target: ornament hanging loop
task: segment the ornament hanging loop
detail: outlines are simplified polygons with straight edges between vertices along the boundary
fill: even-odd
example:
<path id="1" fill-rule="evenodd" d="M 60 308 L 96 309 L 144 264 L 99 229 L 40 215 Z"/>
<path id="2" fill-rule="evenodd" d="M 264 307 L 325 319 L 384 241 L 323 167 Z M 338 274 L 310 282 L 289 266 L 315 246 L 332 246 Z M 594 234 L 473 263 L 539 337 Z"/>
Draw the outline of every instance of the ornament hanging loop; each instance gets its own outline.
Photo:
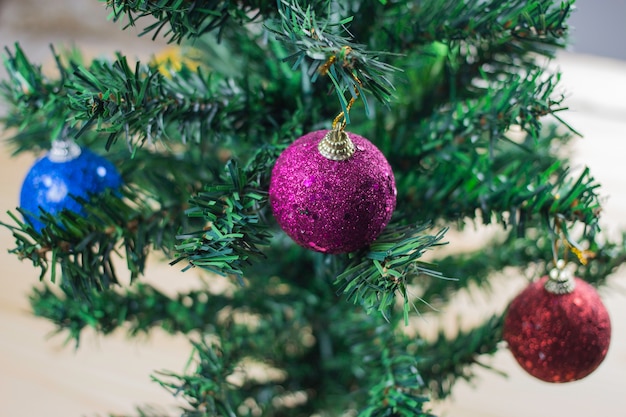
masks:
<path id="1" fill-rule="evenodd" d="M 574 242 L 570 239 L 561 219 L 557 217 L 554 219 L 556 234 L 552 247 L 554 267 L 549 273 L 549 277 L 544 286 L 547 291 L 554 294 L 568 294 L 573 292 L 575 288 L 575 280 L 572 271 L 566 269 L 567 257 L 570 252 L 574 254 L 582 265 L 587 265 L 588 260 L 596 255 L 592 252 L 580 248 L 578 244 Z M 565 246 L 564 259 L 559 259 L 559 255 L 560 245 Z"/>
<path id="2" fill-rule="evenodd" d="M 341 111 L 335 118 L 332 123 L 333 129 L 337 129 L 344 130 L 347 124 L 347 115 L 355 102 L 357 97 L 360 95 L 357 89 L 355 89 L 355 94 L 350 100 L 347 104 L 345 112 Z"/>
<path id="3" fill-rule="evenodd" d="M 345 107 L 335 118 L 332 123 L 332 128 L 318 144 L 318 151 L 326 158 L 331 160 L 340 161 L 349 159 L 355 153 L 355 145 L 344 130 L 348 122 L 348 115 L 351 108 L 356 101 L 360 94 L 360 88 L 362 84 L 358 77 L 353 72 L 352 77 L 356 82 L 354 93 Z M 338 53 L 333 55 L 321 66 L 319 70 L 322 75 L 327 75 L 331 66 L 337 61 L 338 57 L 346 66 L 347 57 L 352 51 L 352 47 L 346 46 L 341 49 Z"/>
<path id="4" fill-rule="evenodd" d="M 579 244 L 572 240 L 569 235 L 566 228 L 563 224 L 563 220 L 557 216 L 554 220 L 555 237 L 553 243 L 553 258 L 555 266 L 558 260 L 559 245 L 563 244 L 566 249 L 564 256 L 565 261 L 567 261 L 567 257 L 569 252 L 573 253 L 582 265 L 587 265 L 590 259 L 595 258 L 595 252 L 581 248 Z"/>

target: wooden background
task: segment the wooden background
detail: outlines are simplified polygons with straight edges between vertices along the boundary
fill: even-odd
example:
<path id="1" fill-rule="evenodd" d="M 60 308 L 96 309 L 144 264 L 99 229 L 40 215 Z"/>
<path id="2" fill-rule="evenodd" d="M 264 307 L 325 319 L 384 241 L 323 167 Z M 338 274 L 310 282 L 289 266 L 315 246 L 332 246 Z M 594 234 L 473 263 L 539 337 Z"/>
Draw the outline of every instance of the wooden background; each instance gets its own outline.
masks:
<path id="1" fill-rule="evenodd" d="M 6 252 L 14 243 L 8 230 L 0 229 L 0 386 L 0 416 L 103 416 L 109 413 L 132 414 L 135 406 L 151 404 L 171 411 L 177 401 L 150 380 L 150 375 L 159 370 L 182 371 L 189 352 L 189 346 L 183 337 L 170 337 L 157 330 L 148 337 L 130 340 L 121 332 L 106 338 L 87 332 L 78 350 L 64 343 L 64 338 L 50 334 L 53 328 L 48 322 L 32 317 L 29 311 L 27 295 L 39 272 Z M 440 416 L 477 417 L 622 416 L 626 407 L 626 326 L 626 275 L 622 269 L 611 278 L 610 285 L 601 292 L 612 319 L 613 335 L 609 354 L 598 370 L 582 381 L 560 385 L 543 383 L 525 374 L 505 349 L 485 362 L 509 374 L 506 378 L 494 372 L 479 370 L 479 377 L 473 384 L 459 383 L 450 401 L 432 406 Z M 604 230 L 615 235 L 626 227 L 626 176 L 623 171 L 626 144 L 626 63 L 589 56 L 564 53 L 552 64 L 563 71 L 563 84 L 570 110 L 563 116 L 585 137 L 575 141 L 572 151 L 579 167 L 590 166 L 607 199 L 603 215 Z M 49 68 L 52 63 L 48 45 L 76 45 L 88 56 L 111 56 L 116 49 L 126 52 L 130 58 L 145 58 L 164 47 L 163 43 L 137 38 L 134 31 L 122 32 L 116 24 L 107 21 L 105 8 L 97 1 L 71 1 L 4 0 L 0 7 L 0 44 L 12 46 L 17 40 L 33 60 Z M 523 277 L 503 276 L 495 282 L 494 294 L 486 299 L 462 294 L 451 310 L 442 312 L 439 318 L 425 318 L 420 325 L 427 334 L 440 321 L 472 320 L 489 310 L 502 308 L 525 284 Z M 22 179 L 34 160 L 29 155 L 12 158 L 4 146 L 0 156 L 0 215 L 3 221 L 9 221 L 6 211 L 15 209 Z M 169 291 L 193 285 L 197 278 L 195 271 L 184 273 L 155 261 L 148 270 L 149 280 Z M 483 237 L 480 231 L 451 241 L 456 248 L 465 248 Z"/>

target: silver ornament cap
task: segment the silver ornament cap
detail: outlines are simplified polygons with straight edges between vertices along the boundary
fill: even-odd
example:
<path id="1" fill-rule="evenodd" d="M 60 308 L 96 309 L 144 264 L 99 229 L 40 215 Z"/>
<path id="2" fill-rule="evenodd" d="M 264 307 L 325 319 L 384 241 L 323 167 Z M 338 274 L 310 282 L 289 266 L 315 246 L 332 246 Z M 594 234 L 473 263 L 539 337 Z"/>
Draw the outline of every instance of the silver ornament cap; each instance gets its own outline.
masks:
<path id="1" fill-rule="evenodd" d="M 52 142 L 51 148 L 47 156 L 52 162 L 61 163 L 67 162 L 75 159 L 81 154 L 81 150 L 80 146 L 75 143 L 72 139 L 57 139 Z"/>
<path id="2" fill-rule="evenodd" d="M 554 269 L 550 270 L 549 277 L 544 286 L 544 288 L 549 292 L 553 294 L 568 294 L 573 292 L 575 288 L 575 281 L 572 272 L 565 268 L 566 263 L 562 260 L 558 260 Z"/>

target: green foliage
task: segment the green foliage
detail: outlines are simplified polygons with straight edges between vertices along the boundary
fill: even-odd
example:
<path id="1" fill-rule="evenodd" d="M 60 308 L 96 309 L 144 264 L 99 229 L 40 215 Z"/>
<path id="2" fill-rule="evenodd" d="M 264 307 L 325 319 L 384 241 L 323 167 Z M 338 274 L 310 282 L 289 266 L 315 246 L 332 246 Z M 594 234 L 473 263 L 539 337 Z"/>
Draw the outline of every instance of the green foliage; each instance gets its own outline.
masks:
<path id="1" fill-rule="evenodd" d="M 43 212 L 41 219 L 50 225 L 38 233 L 32 226 L 19 220 L 16 216 L 11 215 L 17 226 L 1 223 L 10 229 L 17 242 L 17 247 L 10 251 L 22 259 L 28 259 L 41 270 L 40 280 L 49 272 L 51 281 L 56 282 L 57 266 L 60 266 L 62 278 L 61 285 L 77 296 L 84 296 L 92 291 L 105 289 L 119 283 L 114 260 L 119 251 L 115 243 L 120 240 L 126 260 L 131 281 L 143 272 L 147 256 L 143 242 L 136 240 L 141 239 L 142 225 L 135 219 L 129 218 L 130 209 L 119 197 L 106 193 L 89 200 L 79 199 L 80 203 L 86 207 L 86 217 L 67 211 L 55 216 Z"/>
<path id="2" fill-rule="evenodd" d="M 495 273 L 511 266 L 525 275 L 547 275 L 554 266 L 554 238 L 550 231 L 541 233 L 541 229 L 535 229 L 526 236 L 521 237 L 514 228 L 503 236 L 499 235 L 489 240 L 480 249 L 438 258 L 433 262 L 441 273 L 456 280 L 431 280 L 420 285 L 419 296 L 436 305 L 449 302 L 456 292 L 478 286 L 485 291 L 489 291 L 490 279 Z M 607 280 L 624 262 L 625 241 L 623 236 L 621 241 L 614 242 L 599 238 L 589 241 L 576 242 L 579 246 L 586 247 L 595 255 L 585 265 L 577 264 L 574 275 L 597 287 L 605 285 Z M 567 253 L 567 249 L 563 248 L 556 256 L 560 258 L 571 259 L 573 255 Z"/>
<path id="3" fill-rule="evenodd" d="M 68 114 L 66 101 L 67 93 L 64 87 L 64 81 L 68 75 L 66 69 L 60 61 L 60 57 L 53 51 L 59 74 L 58 79 L 51 79 L 43 74 L 41 67 L 31 63 L 20 46 L 16 44 L 14 53 L 6 46 L 3 58 L 3 63 L 9 78 L 0 82 L 0 93 L 4 100 L 12 104 L 1 118 L 3 125 L 8 129 L 14 128 L 18 130 L 11 143 L 16 147 L 16 153 L 32 149 L 48 149 L 50 141 L 61 135 Z"/>
<path id="4" fill-rule="evenodd" d="M 379 346 L 380 351 L 377 358 L 381 363 L 377 368 L 382 369 L 382 375 L 376 375 L 378 380 L 370 389 L 366 406 L 358 415 L 365 417 L 379 417 L 392 415 L 397 416 L 420 416 L 427 417 L 432 415 L 424 411 L 424 404 L 429 401 L 429 397 L 423 395 L 424 383 L 418 368 L 418 363 L 414 355 L 406 353 L 406 349 L 402 348 L 398 349 L 391 340 L 387 340 L 387 345 Z"/>
<path id="5" fill-rule="evenodd" d="M 267 193 L 259 189 L 259 184 L 255 184 L 237 164 L 231 161 L 227 166 L 228 184 L 207 185 L 204 191 L 193 196 L 189 202 L 190 207 L 186 211 L 187 216 L 201 218 L 209 222 L 203 229 L 177 235 L 181 242 L 175 246 L 177 257 L 171 264 L 184 260 L 189 262 L 189 267 L 198 266 L 217 273 L 232 274 L 242 277 L 242 267 L 251 263 L 251 258 L 263 257 L 263 253 L 259 246 L 268 245 L 270 236 L 261 223 L 258 212 L 260 207 L 266 204 Z"/>
<path id="6" fill-rule="evenodd" d="M 594 235 L 598 228 L 598 213 L 601 198 L 597 191 L 599 185 L 586 169 L 573 178 L 566 160 L 560 159 L 551 153 L 544 153 L 548 149 L 561 147 L 560 138 L 555 131 L 536 139 L 529 135 L 521 141 L 513 141 L 504 136 L 497 140 L 466 140 L 463 134 L 455 135 L 456 139 L 435 139 L 433 145 L 418 150 L 418 157 L 400 156 L 399 164 L 412 167 L 406 177 L 397 179 L 406 194 L 403 200 L 407 205 L 406 211 L 418 214 L 419 218 L 440 218 L 448 221 L 463 218 L 480 218 L 485 224 L 495 220 L 518 229 L 520 233 L 540 221 L 550 224 L 550 219 L 559 218 L 566 219 L 569 225 L 580 222 L 587 227 L 586 236 Z"/>
<path id="7" fill-rule="evenodd" d="M 320 76 L 328 76 L 333 85 L 345 116 L 349 119 L 348 98 L 361 98 L 365 104 L 367 113 L 367 102 L 364 97 L 364 90 L 371 92 L 376 99 L 382 102 L 389 102 L 393 88 L 388 76 L 397 69 L 379 60 L 373 53 L 366 51 L 362 45 L 355 44 L 346 35 L 345 25 L 352 21 L 352 16 L 332 23 L 325 14 L 323 22 L 319 22 L 313 9 L 309 5 L 305 10 L 296 2 L 279 0 L 281 28 L 271 29 L 278 39 L 297 51 L 284 60 L 293 61 L 293 69 L 304 68 L 313 82 Z"/>
<path id="8" fill-rule="evenodd" d="M 435 398 L 445 398 L 449 395 L 455 383 L 458 379 L 472 380 L 474 374 L 472 369 L 475 365 L 489 367 L 480 362 L 482 356 L 496 353 L 502 338 L 503 319 L 499 316 L 493 316 L 480 325 L 468 330 L 460 331 L 452 338 L 441 332 L 433 343 L 418 346 L 413 353 L 421 359 L 418 367 L 422 376 L 428 383 L 429 393 Z"/>
<path id="9" fill-rule="evenodd" d="M 409 294 L 408 284 L 421 275 L 428 275 L 439 277 L 439 274 L 418 261 L 425 251 L 439 245 L 444 235 L 445 230 L 433 236 L 423 234 L 425 227 L 389 227 L 368 249 L 367 253 L 363 256 L 354 256 L 342 272 L 336 277 L 335 284 L 339 286 L 339 291 L 356 304 L 362 305 L 367 311 L 376 311 L 388 319 L 397 305 L 395 296 L 399 294 L 402 298 L 405 321 L 409 322 L 408 317 L 414 302 Z"/>
<path id="10" fill-rule="evenodd" d="M 502 46 L 506 44 L 509 58 L 534 52 L 552 55 L 554 50 L 551 46 L 564 46 L 567 29 L 567 19 L 571 11 L 573 1 L 558 2 L 513 0 L 505 2 L 494 0 L 483 1 L 475 0 L 459 1 L 447 0 L 428 2 L 422 2 L 411 4 L 407 7 L 401 2 L 390 3 L 385 18 L 396 22 L 396 30 L 387 32 L 386 36 L 397 45 L 407 48 L 435 40 L 447 40 L 467 44 L 476 44 Z M 503 53 L 502 58 L 508 59 Z M 481 51 L 477 51 L 480 57 Z"/>
<path id="11" fill-rule="evenodd" d="M 565 45 L 572 2 L 448 0 L 421 2 L 387 1 L 225 1 L 107 1 L 113 21 L 127 18 L 129 27 L 144 19 L 149 21 L 142 34 L 163 35 L 195 59 L 167 68 L 157 61 L 131 63 L 123 53 L 85 63 L 78 52 L 55 52 L 56 77 L 48 76 L 17 45 L 2 58 L 9 77 L 0 84 L 0 95 L 8 106 L 2 118 L 14 153 L 43 151 L 57 137 L 74 137 L 83 145 L 106 152 L 125 178 L 121 194 L 94 196 L 84 218 L 68 212 L 55 217 L 41 213 L 46 227 L 39 233 L 20 219 L 20 208 L 4 226 L 13 234 L 17 246 L 9 251 L 32 262 L 60 291 L 48 284 L 31 295 L 31 308 L 77 344 L 85 328 L 107 335 L 120 328 L 134 336 L 157 327 L 190 337 L 195 352 L 185 373 L 163 371 L 153 379 L 186 402 L 182 415 L 296 417 L 313 415 L 428 416 L 427 401 L 448 396 L 458 378 L 472 379 L 474 368 L 501 345 L 502 312 L 471 328 L 430 341 L 408 335 L 406 326 L 413 309 L 448 303 L 456 292 L 472 285 L 487 292 L 492 275 L 507 268 L 547 270 L 555 257 L 572 248 L 594 254 L 576 274 L 599 286 L 626 260 L 626 245 L 601 238 L 598 227 L 601 210 L 599 186 L 589 170 L 572 171 L 562 149 L 577 132 L 559 117 L 568 108 L 559 88 L 560 74 L 548 72 L 544 61 Z M 398 193 L 396 213 L 384 233 L 370 246 L 346 255 L 324 255 L 297 248 L 272 220 L 267 192 L 272 166 L 282 150 L 302 133 L 327 127 L 342 110 L 349 129 L 368 138 L 382 150 L 393 167 Z M 208 279 L 228 283 L 218 291 L 212 285 L 170 296 L 141 281 L 149 254 L 158 250 L 185 271 L 196 266 L 211 272 Z M 436 256 L 448 227 L 498 223 L 507 231 L 476 251 Z M 131 285 L 123 289 L 113 260 L 119 254 L 125 259 Z M 261 365 L 271 377 L 259 378 L 243 371 Z M 554 249 L 558 239 L 566 241 L 562 253 Z M 140 415 L 158 415 L 157 411 L 139 410 Z"/>
<path id="12" fill-rule="evenodd" d="M 233 417 L 237 415 L 236 408 L 241 402 L 241 398 L 237 394 L 237 387 L 226 381 L 227 377 L 232 374 L 235 369 L 235 364 L 218 344 L 207 342 L 197 342 L 194 347 L 194 351 L 197 355 L 197 368 L 193 374 L 181 376 L 169 373 L 164 373 L 153 379 L 168 390 L 174 395 L 182 395 L 189 403 L 191 408 L 184 411 L 182 416 L 216 416 Z"/>
<path id="13" fill-rule="evenodd" d="M 38 217 L 47 226 L 38 232 L 13 213 L 9 213 L 14 223 L 0 223 L 11 231 L 16 241 L 16 247 L 10 250 L 21 259 L 28 259 L 41 270 L 40 280 L 48 275 L 51 282 L 56 282 L 59 269 L 62 277 L 60 284 L 68 291 L 80 298 L 90 297 L 94 291 L 103 290 L 120 283 L 119 273 L 115 267 L 115 258 L 124 258 L 128 272 L 128 279 L 132 282 L 143 273 L 150 251 L 155 249 L 170 254 L 176 241 L 176 231 L 182 226 L 190 228 L 198 222 L 185 215 L 184 210 L 190 194 L 199 190 L 202 181 L 209 181 L 213 178 L 205 173 L 199 173 L 194 168 L 198 161 L 207 160 L 201 152 L 189 152 L 180 158 L 173 159 L 149 152 L 139 152 L 134 159 L 124 161 L 120 171 L 126 185 L 117 193 L 106 193 L 79 200 L 86 210 L 83 217 L 67 210 L 55 216 L 42 212 Z M 115 159 L 126 158 L 128 154 L 115 152 L 110 154 Z M 163 171 L 164 166 L 170 169 Z"/>
<path id="14" fill-rule="evenodd" d="M 204 141 L 209 132 L 222 131 L 230 129 L 242 107 L 241 100 L 225 82 L 214 81 L 210 76 L 204 75 L 200 69 L 195 72 L 182 70 L 176 79 L 165 78 L 157 69 L 137 63 L 133 71 L 124 57 L 119 56 L 115 62 L 93 61 L 89 69 L 79 66 L 74 67 L 72 82 L 67 84 L 68 89 L 78 92 L 70 96 L 69 105 L 75 112 L 74 122 L 84 122 L 81 131 L 89 129 L 93 123 L 97 122 L 97 131 L 108 134 L 107 149 L 115 141 L 118 136 L 123 135 L 129 144 L 146 142 L 153 143 L 155 139 L 167 135 L 172 139 L 178 136 L 183 143 L 188 141 L 199 142 Z M 175 130 L 167 130 L 174 119 L 179 127 Z"/>
<path id="15" fill-rule="evenodd" d="M 130 336 L 149 332 L 155 327 L 159 327 L 170 333 L 191 333 L 195 331 L 210 331 L 219 311 L 232 303 L 230 298 L 212 294 L 209 299 L 206 290 L 199 290 L 177 295 L 173 299 L 154 287 L 144 283 L 138 283 L 123 293 L 112 289 L 94 292 L 88 300 L 74 297 L 69 291 L 59 295 L 48 286 L 34 289 L 30 296 L 30 300 L 35 315 L 46 318 L 56 325 L 58 333 L 65 332 L 67 341 L 74 341 L 78 347 L 82 331 L 91 328 L 101 334 L 109 334 L 121 327 L 125 328 Z"/>
<path id="16" fill-rule="evenodd" d="M 267 5 L 274 2 L 254 0 L 238 3 L 221 0 L 162 0 L 157 2 L 146 0 L 99 0 L 105 3 L 108 8 L 112 9 L 110 18 L 115 21 L 120 20 L 127 16 L 128 23 L 125 27 L 135 26 L 137 20 L 148 17 L 153 18 L 140 34 L 140 36 L 153 32 L 153 40 L 162 33 L 171 42 L 181 43 L 185 38 L 194 39 L 212 31 L 221 31 L 230 20 L 242 24 L 249 23 L 272 11 Z"/>

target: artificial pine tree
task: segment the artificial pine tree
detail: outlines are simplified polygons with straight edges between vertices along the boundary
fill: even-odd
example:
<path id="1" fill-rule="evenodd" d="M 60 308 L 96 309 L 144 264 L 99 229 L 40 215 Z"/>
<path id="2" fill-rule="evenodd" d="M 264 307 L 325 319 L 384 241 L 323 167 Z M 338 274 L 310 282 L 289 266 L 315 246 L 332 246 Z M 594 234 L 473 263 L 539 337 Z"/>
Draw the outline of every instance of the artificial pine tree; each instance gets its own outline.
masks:
<path id="1" fill-rule="evenodd" d="M 15 237 L 13 253 L 39 270 L 44 285 L 35 287 L 30 298 L 34 313 L 51 321 L 77 345 L 85 327 L 107 334 L 121 327 L 133 336 L 158 327 L 190 337 L 192 365 L 187 373 L 156 374 L 154 380 L 186 401 L 184 416 L 429 416 L 429 401 L 448 397 L 457 379 L 470 379 L 481 357 L 502 348 L 505 310 L 471 328 L 429 339 L 414 335 L 414 318 L 434 307 L 443 311 L 456 293 L 473 286 L 486 291 L 495 272 L 535 269 L 537 277 L 558 266 L 555 279 L 567 274 L 556 260 L 570 256 L 575 275 L 597 287 L 626 257 L 624 242 L 612 242 L 599 234 L 600 187 L 587 169 L 575 175 L 561 150 L 578 133 L 558 116 L 567 106 L 558 88 L 559 74 L 548 71 L 546 63 L 567 41 L 567 22 L 574 2 L 510 0 L 350 1 L 139 1 L 107 0 L 112 19 L 145 25 L 144 34 L 168 38 L 182 57 L 133 63 L 121 51 L 115 59 L 84 62 L 78 53 L 53 53 L 58 77 L 45 76 L 18 45 L 7 47 L 3 61 L 10 78 L 0 86 L 9 111 L 2 117 L 13 152 L 48 152 L 24 186 L 21 205 L 2 223 Z M 160 252 L 170 260 L 173 281 L 189 268 L 204 268 L 207 286 L 170 297 L 142 280 L 149 254 Z M 448 230 L 496 223 L 503 229 L 492 241 L 472 252 L 441 251 Z M 231 285 L 210 285 L 222 274 Z M 97 152 L 92 163 L 79 162 Z M 120 274 L 118 257 L 128 269 Z M 538 358 L 529 367 L 543 366 Z"/>

